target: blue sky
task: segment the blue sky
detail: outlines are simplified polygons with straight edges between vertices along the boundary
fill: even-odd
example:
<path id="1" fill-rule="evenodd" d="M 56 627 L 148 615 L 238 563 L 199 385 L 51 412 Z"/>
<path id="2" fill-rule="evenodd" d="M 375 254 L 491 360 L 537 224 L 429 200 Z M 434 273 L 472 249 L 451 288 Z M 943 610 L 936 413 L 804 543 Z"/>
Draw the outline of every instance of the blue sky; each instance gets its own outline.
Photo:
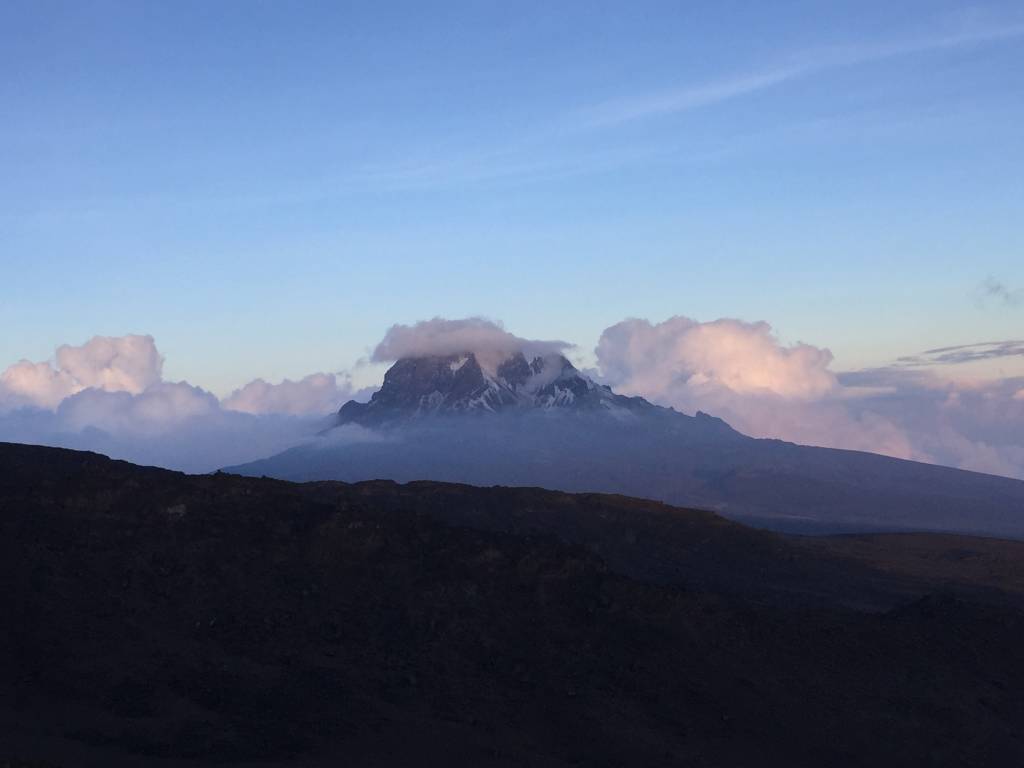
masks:
<path id="1" fill-rule="evenodd" d="M 1019 3 L 464 3 L 127 3 L 4 2 L 0 7 L 0 364 L 48 358 L 59 343 L 81 343 L 95 334 L 152 333 L 167 359 L 165 374 L 225 393 L 259 375 L 272 380 L 350 367 L 396 322 L 475 315 L 497 318 L 522 337 L 567 339 L 591 348 L 604 329 L 626 317 L 766 320 L 785 342 L 803 341 L 833 350 L 837 371 L 877 365 L 931 348 L 1024 337 L 1024 10 Z M 1003 361 L 991 373 L 1021 375 L 1020 361 Z"/>

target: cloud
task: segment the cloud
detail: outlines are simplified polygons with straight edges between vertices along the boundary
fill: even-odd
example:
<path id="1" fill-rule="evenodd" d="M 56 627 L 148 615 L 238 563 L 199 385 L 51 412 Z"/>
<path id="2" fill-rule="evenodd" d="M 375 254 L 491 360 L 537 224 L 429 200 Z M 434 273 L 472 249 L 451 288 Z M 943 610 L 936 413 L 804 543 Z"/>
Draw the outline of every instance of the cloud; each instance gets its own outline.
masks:
<path id="1" fill-rule="evenodd" d="M 346 377 L 322 373 L 273 385 L 261 379 L 246 384 L 222 402 L 212 393 L 186 382 L 169 382 L 162 379 L 163 360 L 152 337 L 132 335 L 120 337 L 95 337 L 81 346 L 59 346 L 52 361 L 15 363 L 0 374 L 0 439 L 99 451 L 114 457 L 190 471 L 205 471 L 260 458 L 284 450 L 318 432 L 352 389 Z"/>
<path id="2" fill-rule="evenodd" d="M 817 399 L 838 386 L 834 374 L 827 369 L 833 357 L 828 350 L 801 343 L 789 347 L 779 344 L 767 322 L 749 323 L 728 318 L 702 323 L 677 315 L 655 326 L 646 320 L 630 319 L 605 329 L 595 350 L 604 376 L 629 391 L 660 395 L 683 389 L 697 392 L 723 390 L 742 395 L 771 395 L 795 400 Z"/>
<path id="3" fill-rule="evenodd" d="M 27 406 L 36 406 L 50 409 L 55 408 L 62 400 L 81 389 L 81 385 L 65 372 L 56 370 L 49 362 L 33 363 L 25 359 L 6 369 L 0 376 L 0 409 Z"/>
<path id="4" fill-rule="evenodd" d="M 971 355 L 1011 350 L 1016 341 L 936 349 L 905 360 L 925 361 L 835 375 L 829 368 L 832 358 L 829 350 L 805 344 L 782 345 L 767 324 L 725 319 L 702 323 L 683 317 L 675 317 L 657 324 L 633 318 L 605 329 L 596 348 L 598 378 L 619 390 L 691 413 L 699 409 L 721 417 L 741 431 L 756 437 L 774 437 L 801 443 L 876 452 L 899 457 L 1024 478 L 1024 380 L 1010 379 L 970 384 L 947 381 L 926 367 L 932 359 L 975 360 Z"/>
<path id="5" fill-rule="evenodd" d="M 871 412 L 887 418 L 900 427 L 922 460 L 1017 477 L 1024 477 L 1024 402 L 1015 397 L 1024 383 L 1021 377 L 970 382 L 949 381 L 929 371 L 923 373 L 896 369 L 888 373 L 890 388 L 848 404 L 852 412 Z"/>
<path id="6" fill-rule="evenodd" d="M 792 57 L 783 65 L 682 87 L 653 91 L 626 99 L 609 100 L 582 110 L 578 116 L 582 126 L 596 128 L 684 112 L 766 90 L 796 79 L 811 76 L 828 70 L 871 63 L 904 56 L 967 47 L 980 44 L 1014 39 L 1024 35 L 1024 24 L 1000 22 L 961 30 L 946 34 L 900 40 L 887 43 L 838 46 L 806 51 Z"/>
<path id="7" fill-rule="evenodd" d="M 163 361 L 151 336 L 128 335 L 121 337 L 94 337 L 81 346 L 61 345 L 56 352 L 56 366 L 49 362 L 34 363 L 23 360 L 5 370 L 0 376 L 0 405 L 30 405 L 54 409 L 63 399 L 88 388 L 94 388 L 108 392 L 126 392 L 137 394 L 160 381 Z"/>
<path id="8" fill-rule="evenodd" d="M 1024 304 L 1024 289 L 1012 289 L 1002 282 L 990 276 L 979 286 L 979 303 L 983 305 L 991 301 L 1009 307 L 1016 307 Z"/>
<path id="9" fill-rule="evenodd" d="M 27 406 L 52 410 L 61 408 L 83 426 L 87 424 L 86 412 L 105 420 L 116 411 L 125 414 L 122 421 L 126 428 L 132 424 L 157 425 L 205 414 L 218 408 L 252 414 L 323 415 L 337 409 L 353 390 L 346 374 L 314 373 L 298 381 L 286 379 L 277 385 L 257 379 L 236 390 L 221 402 L 208 392 L 183 382 L 165 382 L 162 378 L 163 360 L 151 336 L 128 335 L 120 337 L 94 337 L 81 346 L 61 345 L 56 351 L 54 361 L 34 362 L 23 360 L 0 373 L 0 411 Z"/>
<path id="10" fill-rule="evenodd" d="M 163 361 L 151 336 L 129 335 L 121 337 L 105 337 L 97 336 L 80 346 L 61 345 L 56 352 L 57 368 L 72 377 L 83 388 L 95 388 L 110 392 L 127 392 L 136 394 L 161 381 Z"/>
<path id="11" fill-rule="evenodd" d="M 650 92 L 630 99 L 610 100 L 586 109 L 581 115 L 589 127 L 600 127 L 677 113 L 725 101 L 772 87 L 793 79 L 805 73 L 806 67 L 787 67 L 760 72 L 754 72 L 693 85 L 688 87 Z"/>
<path id="12" fill-rule="evenodd" d="M 209 392 L 182 382 L 159 382 L 137 394 L 121 391 L 110 392 L 99 389 L 86 389 L 67 398 L 57 408 L 58 419 L 65 428 L 78 431 L 88 428 L 100 429 L 113 434 L 136 435 L 157 435 L 184 422 L 199 418 L 207 418 L 219 411 L 220 407 L 216 397 Z"/>
<path id="13" fill-rule="evenodd" d="M 314 373 L 296 382 L 285 378 L 280 384 L 271 384 L 262 379 L 257 379 L 236 390 L 221 403 L 226 409 L 253 414 L 279 413 L 297 415 L 323 414 L 338 410 L 342 404 L 354 395 L 350 379 L 331 373 Z"/>
<path id="14" fill-rule="evenodd" d="M 516 352 L 522 351 L 528 357 L 560 353 L 572 345 L 562 341 L 539 341 L 520 338 L 508 332 L 498 323 L 479 317 L 452 320 L 436 317 L 430 320 L 419 322 L 412 326 L 400 324 L 391 326 L 373 352 L 371 359 L 375 362 L 391 362 L 405 357 L 448 356 L 473 352 L 482 366 L 492 368 Z"/>
<path id="15" fill-rule="evenodd" d="M 308 442 L 308 445 L 319 450 L 329 450 L 342 445 L 365 444 L 396 443 L 402 442 L 402 437 L 399 433 L 379 431 L 356 424 L 344 424 L 329 431 L 326 435 L 318 436 L 315 440 Z"/>
<path id="16" fill-rule="evenodd" d="M 1009 340 L 1005 341 L 985 342 L 971 344 L 945 347 L 928 350 L 917 355 L 900 357 L 897 361 L 897 365 L 910 366 L 946 365 L 968 363 L 992 359 L 1019 356 L 1024 356 L 1024 340 Z"/>
<path id="17" fill-rule="evenodd" d="M 106 393 L 100 390 L 89 390 L 68 400 L 55 411 L 37 408 L 24 408 L 0 414 L 0 440 L 46 445 L 92 451 L 141 464 L 199 473 L 267 457 L 305 441 L 325 426 L 323 419 L 272 415 L 256 416 L 215 407 L 216 399 L 200 390 L 191 394 L 171 384 L 163 386 L 179 389 L 135 396 L 125 393 Z"/>

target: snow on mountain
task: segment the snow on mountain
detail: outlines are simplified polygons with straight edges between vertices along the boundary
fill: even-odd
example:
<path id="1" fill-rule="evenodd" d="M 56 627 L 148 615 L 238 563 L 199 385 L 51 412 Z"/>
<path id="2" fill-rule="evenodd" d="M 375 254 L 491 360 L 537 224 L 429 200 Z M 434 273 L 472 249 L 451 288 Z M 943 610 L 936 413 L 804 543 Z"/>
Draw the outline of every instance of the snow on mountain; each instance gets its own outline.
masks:
<path id="1" fill-rule="evenodd" d="M 447 356 L 412 357 L 399 360 L 386 373 L 382 387 L 367 403 L 348 402 L 339 412 L 337 425 L 353 423 L 372 426 L 439 414 L 492 413 L 513 409 L 549 409 L 564 408 L 593 410 L 600 409 L 614 415 L 627 415 L 640 407 L 654 407 L 640 399 L 616 395 L 607 386 L 599 385 L 576 369 L 563 355 L 536 356 L 529 362 L 522 352 L 517 352 L 495 366 L 482 366 L 473 352 Z"/>

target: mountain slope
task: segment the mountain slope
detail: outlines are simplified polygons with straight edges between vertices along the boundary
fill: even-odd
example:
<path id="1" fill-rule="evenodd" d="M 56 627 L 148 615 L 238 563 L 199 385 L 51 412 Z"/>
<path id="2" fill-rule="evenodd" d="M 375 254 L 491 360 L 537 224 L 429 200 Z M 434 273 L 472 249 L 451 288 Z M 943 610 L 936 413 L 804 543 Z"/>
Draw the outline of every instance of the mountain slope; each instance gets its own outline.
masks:
<path id="1" fill-rule="evenodd" d="M 732 518 L 780 530 L 815 532 L 930 530 L 1024 537 L 1024 482 L 858 452 L 801 446 L 776 440 L 756 440 L 740 434 L 720 420 L 700 413 L 692 417 L 614 392 L 589 380 L 559 356 L 528 362 L 519 354 L 488 371 L 469 354 L 442 358 L 412 358 L 396 362 L 369 404 L 350 402 L 340 410 L 336 426 L 316 440 L 264 460 L 228 469 L 235 473 L 303 481 L 325 479 L 352 481 L 382 478 L 404 481 L 427 479 L 487 485 L 540 486 L 559 490 L 611 492 L 714 510 Z"/>
<path id="2" fill-rule="evenodd" d="M 224 475 L 188 476 L 64 450 L 0 444 L 0 613 L 14 619 L 0 624 L 0 762 L 21 760 L 62 765 L 151 766 L 159 757 L 180 765 L 692 765 L 879 766 L 1013 765 L 1024 761 L 1024 662 L 1018 650 L 1024 623 L 1020 592 L 1006 595 L 993 587 L 1015 584 L 993 569 L 986 580 L 962 556 L 970 552 L 1009 573 L 1022 570 L 1024 544 L 977 539 L 913 537 L 915 558 L 902 560 L 899 548 L 862 541 L 855 556 L 738 525 L 709 514 L 613 496 L 574 496 L 533 489 L 481 489 L 432 483 L 294 484 Z M 864 546 L 886 567 L 864 566 Z M 872 595 L 870 606 L 851 603 L 856 595 Z M 914 565 L 927 552 L 928 568 Z"/>

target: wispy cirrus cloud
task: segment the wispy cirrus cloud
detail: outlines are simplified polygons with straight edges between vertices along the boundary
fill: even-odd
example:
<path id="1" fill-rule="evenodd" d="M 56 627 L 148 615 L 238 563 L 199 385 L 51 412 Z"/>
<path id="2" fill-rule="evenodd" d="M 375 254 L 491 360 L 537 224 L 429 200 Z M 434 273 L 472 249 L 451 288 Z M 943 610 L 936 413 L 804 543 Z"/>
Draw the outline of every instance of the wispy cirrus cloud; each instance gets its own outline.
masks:
<path id="1" fill-rule="evenodd" d="M 927 350 L 917 355 L 904 356 L 897 359 L 897 366 L 910 367 L 962 364 L 1007 357 L 1024 357 L 1024 340 L 1005 340 L 944 347 Z"/>
<path id="2" fill-rule="evenodd" d="M 613 147 L 606 144 L 615 128 L 634 122 L 669 116 L 765 92 L 796 80 L 824 74 L 830 71 L 907 56 L 931 53 L 1024 38 L 1024 22 L 969 19 L 954 31 L 878 43 L 860 42 L 803 51 L 751 71 L 730 74 L 678 87 L 655 88 L 578 106 L 565 113 L 539 118 L 508 143 L 433 154 L 428 158 L 366 166 L 354 181 L 395 189 L 409 189 L 488 184 L 530 183 L 616 170 L 644 163 L 699 161 L 709 155 L 728 154 L 735 144 L 735 138 L 726 146 L 703 150 L 648 143 L 629 146 L 616 142 Z"/>
<path id="3" fill-rule="evenodd" d="M 583 127 L 597 128 L 681 112 L 722 102 L 770 88 L 805 74 L 805 67 L 793 66 L 761 72 L 748 73 L 734 77 L 697 84 L 677 89 L 660 90 L 621 100 L 610 100 L 582 109 L 579 114 Z"/>
<path id="4" fill-rule="evenodd" d="M 760 70 L 678 87 L 650 91 L 639 95 L 609 100 L 580 109 L 576 115 L 579 127 L 598 128 L 680 113 L 767 90 L 797 79 L 811 76 L 829 70 L 883 61 L 887 59 L 1024 38 L 1024 23 L 974 25 L 951 33 L 873 44 L 851 44 L 806 51 L 792 56 L 784 63 Z"/>

